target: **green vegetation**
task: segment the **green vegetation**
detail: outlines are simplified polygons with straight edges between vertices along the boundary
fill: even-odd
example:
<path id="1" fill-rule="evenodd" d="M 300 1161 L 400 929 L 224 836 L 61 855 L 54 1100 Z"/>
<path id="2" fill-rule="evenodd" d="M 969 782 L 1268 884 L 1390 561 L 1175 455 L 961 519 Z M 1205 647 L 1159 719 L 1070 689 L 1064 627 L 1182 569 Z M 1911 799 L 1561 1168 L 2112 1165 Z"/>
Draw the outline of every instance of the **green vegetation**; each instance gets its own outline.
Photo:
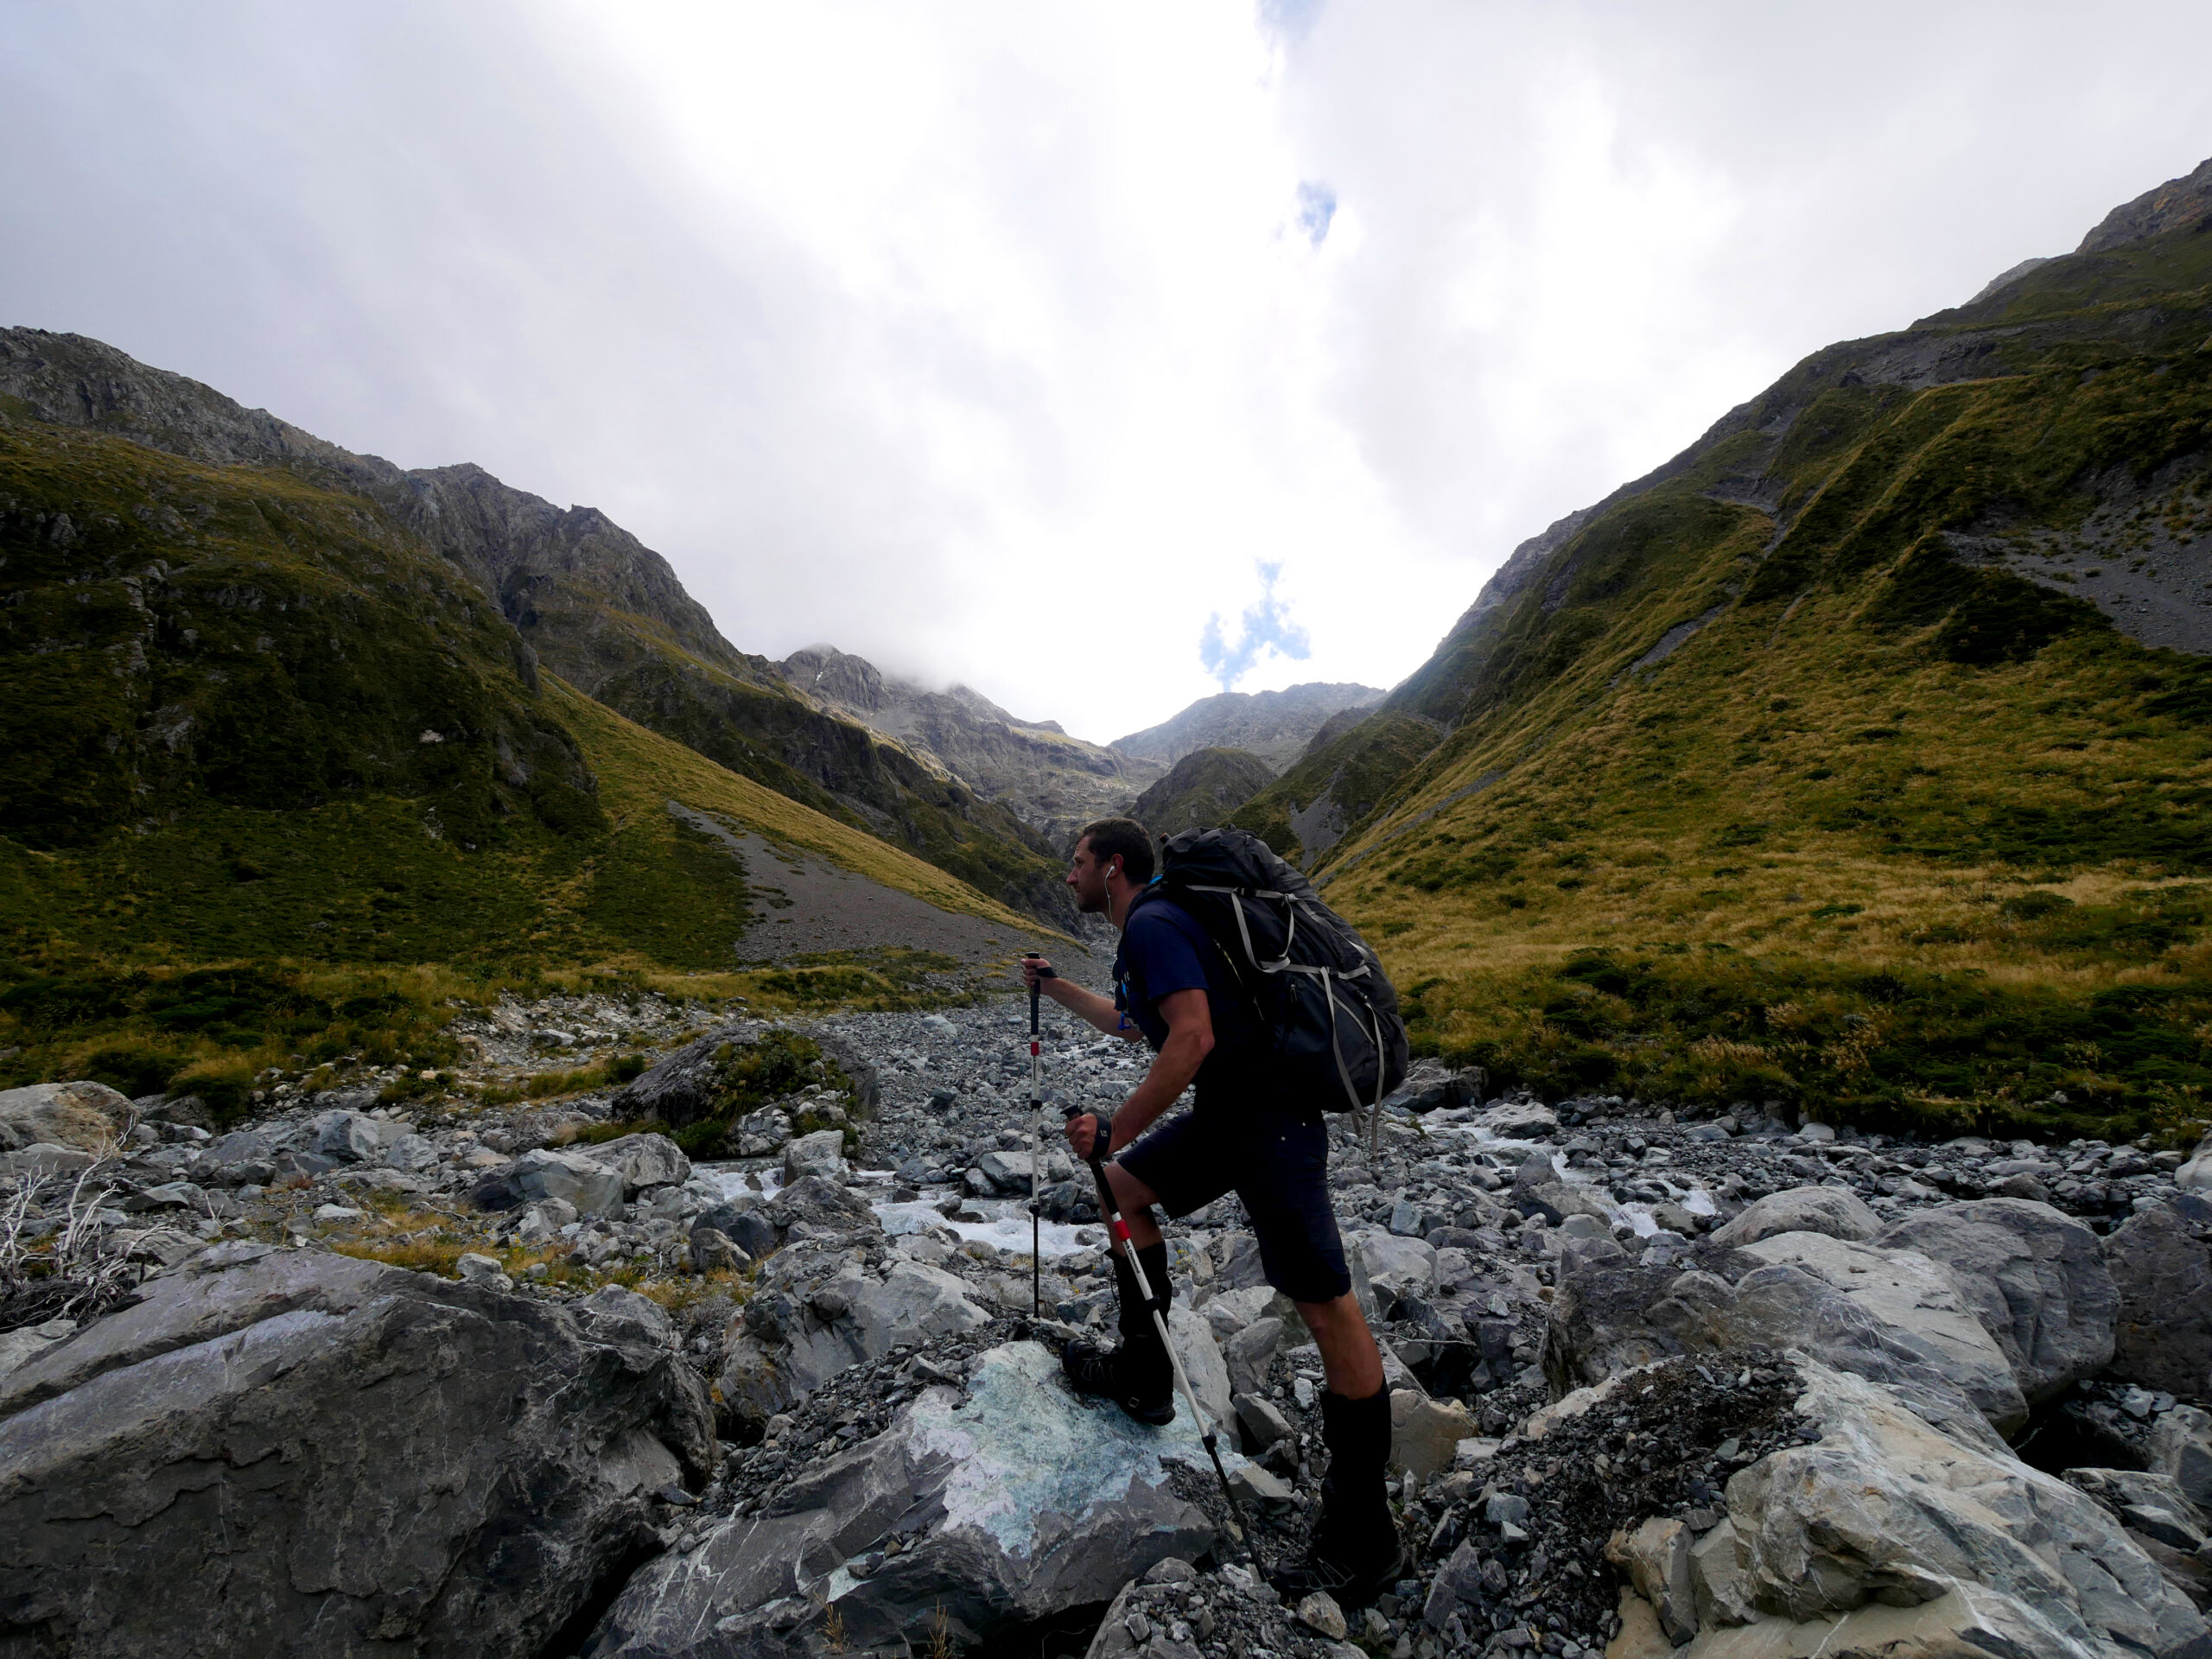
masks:
<path id="1" fill-rule="evenodd" d="M 2212 527 L 2212 238 L 2186 235 L 2044 268 L 1990 304 L 1813 357 L 1643 488 L 1624 492 L 1530 566 L 1366 722 L 1271 786 L 1237 816 L 1283 846 L 1332 804 L 1349 830 L 1312 865 L 1409 990 L 1421 1045 L 1555 1092 L 1599 1088 L 1714 1104 L 1773 1100 L 1872 1123 L 2175 1132 L 2204 1117 L 2212 1010 L 2212 666 L 2130 640 L 2091 605 L 2034 578 Z"/>
<path id="2" fill-rule="evenodd" d="M 442 1069 L 456 1058 L 442 1030 L 456 1007 L 583 982 L 791 1009 L 855 999 L 886 1007 L 937 995 L 945 959 L 885 951 L 863 961 L 753 972 L 738 946 L 755 912 L 743 865 L 713 827 L 815 858 L 1006 929 L 1009 952 L 1037 926 L 940 869 L 628 721 L 530 665 L 499 611 L 448 565 L 362 501 L 272 469 L 202 467 L 101 435 L 0 418 L 0 734 L 11 765 L 0 823 L 0 1084 L 89 1075 L 133 1094 L 191 1089 L 221 1113 L 242 1109 L 264 1071 L 337 1062 Z"/>
<path id="3" fill-rule="evenodd" d="M 1129 813 L 1155 836 L 1171 836 L 1189 828 L 1214 826 L 1225 823 L 1233 810 L 1272 781 L 1274 773 L 1261 758 L 1240 748 L 1215 747 L 1196 750 L 1180 759 L 1168 772 L 1139 796 Z"/>
<path id="4" fill-rule="evenodd" d="M 810 1085 L 845 1096 L 847 1114 L 858 1110 L 853 1080 L 810 1039 L 790 1031 L 771 1030 L 748 1044 L 724 1044 L 715 1054 L 715 1069 L 705 1108 L 698 1116 L 676 1126 L 675 1138 L 689 1156 L 702 1160 L 735 1155 L 725 1139 L 736 1121 L 772 1102 L 788 1098 Z M 849 1150 L 857 1150 L 857 1131 L 849 1122 L 836 1125 L 819 1108 L 804 1104 L 791 1115 L 794 1133 L 801 1135 L 834 1126 L 843 1128 Z"/>

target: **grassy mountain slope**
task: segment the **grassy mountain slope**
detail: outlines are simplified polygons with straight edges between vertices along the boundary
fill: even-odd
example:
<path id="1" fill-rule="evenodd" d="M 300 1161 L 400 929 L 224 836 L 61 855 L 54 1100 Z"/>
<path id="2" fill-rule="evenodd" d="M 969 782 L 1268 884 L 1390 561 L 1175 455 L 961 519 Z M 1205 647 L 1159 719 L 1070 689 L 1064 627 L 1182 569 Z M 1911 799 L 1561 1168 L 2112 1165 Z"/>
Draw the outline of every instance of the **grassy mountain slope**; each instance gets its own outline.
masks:
<path id="1" fill-rule="evenodd" d="M 405 472 L 377 457 L 353 454 L 181 376 L 147 367 L 111 347 L 79 336 L 0 328 L 0 414 L 105 432 L 191 461 L 273 467 L 373 505 L 387 527 L 437 552 L 521 636 L 525 671 L 539 661 L 594 697 L 788 797 L 884 837 L 1033 915 L 1066 923 L 1073 917 L 1051 844 L 1012 810 L 796 692 L 772 664 L 730 646 L 663 558 L 593 508 L 559 509 L 470 465 Z"/>
<path id="2" fill-rule="evenodd" d="M 1522 546 L 1424 666 L 1363 725 L 1305 760 L 1237 816 L 1319 870 L 1332 898 L 1382 943 L 1426 1046 L 1556 1090 L 1605 1085 L 1701 1101 L 1784 1102 L 1868 1122 L 2145 1126 L 2201 1118 L 2212 1075 L 2212 682 L 2202 601 L 2212 562 L 2212 238 L 2198 215 L 2150 238 L 2047 263 L 1970 306 L 1813 356 L 1662 469 Z"/>
<path id="3" fill-rule="evenodd" d="M 1273 771 L 1262 758 L 1235 748 L 1211 747 L 1196 750 L 1179 760 L 1168 773 L 1139 796 L 1128 813 L 1156 836 L 1170 836 L 1189 828 L 1224 823 L 1230 813 L 1272 780 Z"/>
<path id="4" fill-rule="evenodd" d="M 515 631 L 472 582 L 372 503 L 279 468 L 195 463 L 110 435 L 0 416 L 0 736 L 11 783 L 0 799 L 0 1084 L 53 1074 L 95 1075 L 143 1092 L 175 1078 L 235 1092 L 245 1060 L 412 1045 L 435 1058 L 435 1003 L 474 983 L 594 966 L 633 974 L 732 969 L 753 909 L 745 871 L 719 842 L 672 817 L 669 801 L 1007 931 L 1009 947 L 1035 925 L 914 855 L 736 773 L 607 709 L 535 665 Z"/>

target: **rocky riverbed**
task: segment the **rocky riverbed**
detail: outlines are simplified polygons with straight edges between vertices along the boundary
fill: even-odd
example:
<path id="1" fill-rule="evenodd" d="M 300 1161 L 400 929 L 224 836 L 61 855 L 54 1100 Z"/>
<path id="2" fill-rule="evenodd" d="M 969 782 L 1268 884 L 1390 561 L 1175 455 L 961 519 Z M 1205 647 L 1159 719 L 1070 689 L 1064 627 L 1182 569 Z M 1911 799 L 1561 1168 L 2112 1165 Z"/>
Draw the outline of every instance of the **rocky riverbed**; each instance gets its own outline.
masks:
<path id="1" fill-rule="evenodd" d="M 266 1077 L 245 1120 L 217 1125 L 194 1103 L 63 1084 L 0 1095 L 7 1187 L 0 1363 L 0 1626 L 22 1653 L 471 1652 L 635 1656 L 949 1652 L 1255 1656 L 1335 1653 L 1773 1656 L 1887 1651 L 2212 1656 L 2202 1611 L 2212 1600 L 2212 1158 L 2131 1145 L 1904 1141 L 1750 1111 L 1691 1122 L 1632 1100 L 1483 1100 L 1479 1077 L 1422 1066 L 1372 1126 L 1332 1121 L 1337 1206 L 1394 1390 L 1394 1490 L 1409 1574 L 1371 1609 L 1281 1605 L 1262 1569 L 1295 1549 L 1319 1490 L 1320 1363 L 1294 1310 L 1268 1287 L 1234 1197 L 1171 1226 L 1177 1344 L 1225 1448 L 1242 1535 L 1185 1411 L 1157 1432 L 1065 1393 L 1050 1351 L 1071 1332 L 1112 1328 L 1112 1280 L 1087 1186 L 1056 1140 L 1061 1109 L 1119 1100 L 1147 1057 L 1048 1010 L 1039 1251 L 1032 1255 L 1027 1004 L 837 1017 L 778 1028 L 648 996 L 511 1002 L 456 1021 L 469 1062 L 441 1077 L 340 1069 Z M 731 1090 L 765 1039 L 802 1058 L 806 1081 L 771 1099 Z M 603 1084 L 531 1098 L 527 1080 L 556 1066 Z"/>

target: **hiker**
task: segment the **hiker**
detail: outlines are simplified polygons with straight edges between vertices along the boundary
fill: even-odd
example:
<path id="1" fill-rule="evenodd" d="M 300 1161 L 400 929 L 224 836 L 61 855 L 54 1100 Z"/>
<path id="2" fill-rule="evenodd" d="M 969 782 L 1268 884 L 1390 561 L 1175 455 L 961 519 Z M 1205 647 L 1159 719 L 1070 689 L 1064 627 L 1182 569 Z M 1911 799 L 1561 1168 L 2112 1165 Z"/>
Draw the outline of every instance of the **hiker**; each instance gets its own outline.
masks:
<path id="1" fill-rule="evenodd" d="M 1122 931 L 1112 1000 L 1071 983 L 1039 957 L 1024 961 L 1024 981 L 1105 1033 L 1148 1043 L 1155 1057 L 1146 1076 L 1109 1120 L 1089 1113 L 1071 1117 L 1065 1133 L 1077 1156 L 1087 1159 L 1100 1135 L 1114 1197 L 1126 1218 L 1146 1277 L 1157 1288 L 1169 1286 L 1166 1245 L 1151 1205 L 1179 1218 L 1234 1189 L 1249 1215 L 1267 1281 L 1292 1300 L 1318 1343 L 1324 1367 L 1323 1438 L 1331 1459 L 1306 1559 L 1274 1577 L 1287 1597 L 1322 1590 L 1354 1606 L 1390 1588 L 1405 1567 L 1385 1484 L 1392 1426 L 1380 1354 L 1355 1296 L 1326 1185 L 1327 1133 L 1319 1105 L 1268 1096 L 1259 1064 L 1262 1033 L 1208 934 L 1184 907 L 1157 893 L 1135 903 L 1154 874 L 1155 855 L 1143 827 L 1127 818 L 1104 818 L 1081 830 L 1066 880 L 1083 912 L 1106 915 Z M 1064 1369 L 1077 1390 L 1109 1398 L 1141 1421 L 1162 1425 L 1174 1417 L 1170 1363 L 1126 1261 L 1116 1255 L 1122 1343 L 1111 1352 L 1072 1341 L 1063 1353 Z M 1196 1084 L 1194 1108 L 1166 1116 L 1187 1085 Z"/>

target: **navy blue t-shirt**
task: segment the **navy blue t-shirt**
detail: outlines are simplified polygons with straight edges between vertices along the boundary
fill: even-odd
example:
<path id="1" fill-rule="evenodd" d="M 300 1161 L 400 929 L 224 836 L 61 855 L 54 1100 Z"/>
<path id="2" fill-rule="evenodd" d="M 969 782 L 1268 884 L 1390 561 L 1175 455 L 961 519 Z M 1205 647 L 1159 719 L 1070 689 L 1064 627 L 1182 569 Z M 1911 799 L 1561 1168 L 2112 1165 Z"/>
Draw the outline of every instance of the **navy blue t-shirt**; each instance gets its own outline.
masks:
<path id="1" fill-rule="evenodd" d="M 1168 1024 L 1157 1006 L 1160 1000 L 1179 991 L 1198 988 L 1206 990 L 1216 1044 L 1198 1075 L 1201 1086 L 1210 1090 L 1224 1084 L 1245 1065 L 1249 1020 L 1217 950 L 1199 924 L 1172 899 L 1155 896 L 1137 906 L 1128 917 L 1113 969 L 1118 998 L 1151 1048 L 1157 1052 L 1169 1035 Z"/>

